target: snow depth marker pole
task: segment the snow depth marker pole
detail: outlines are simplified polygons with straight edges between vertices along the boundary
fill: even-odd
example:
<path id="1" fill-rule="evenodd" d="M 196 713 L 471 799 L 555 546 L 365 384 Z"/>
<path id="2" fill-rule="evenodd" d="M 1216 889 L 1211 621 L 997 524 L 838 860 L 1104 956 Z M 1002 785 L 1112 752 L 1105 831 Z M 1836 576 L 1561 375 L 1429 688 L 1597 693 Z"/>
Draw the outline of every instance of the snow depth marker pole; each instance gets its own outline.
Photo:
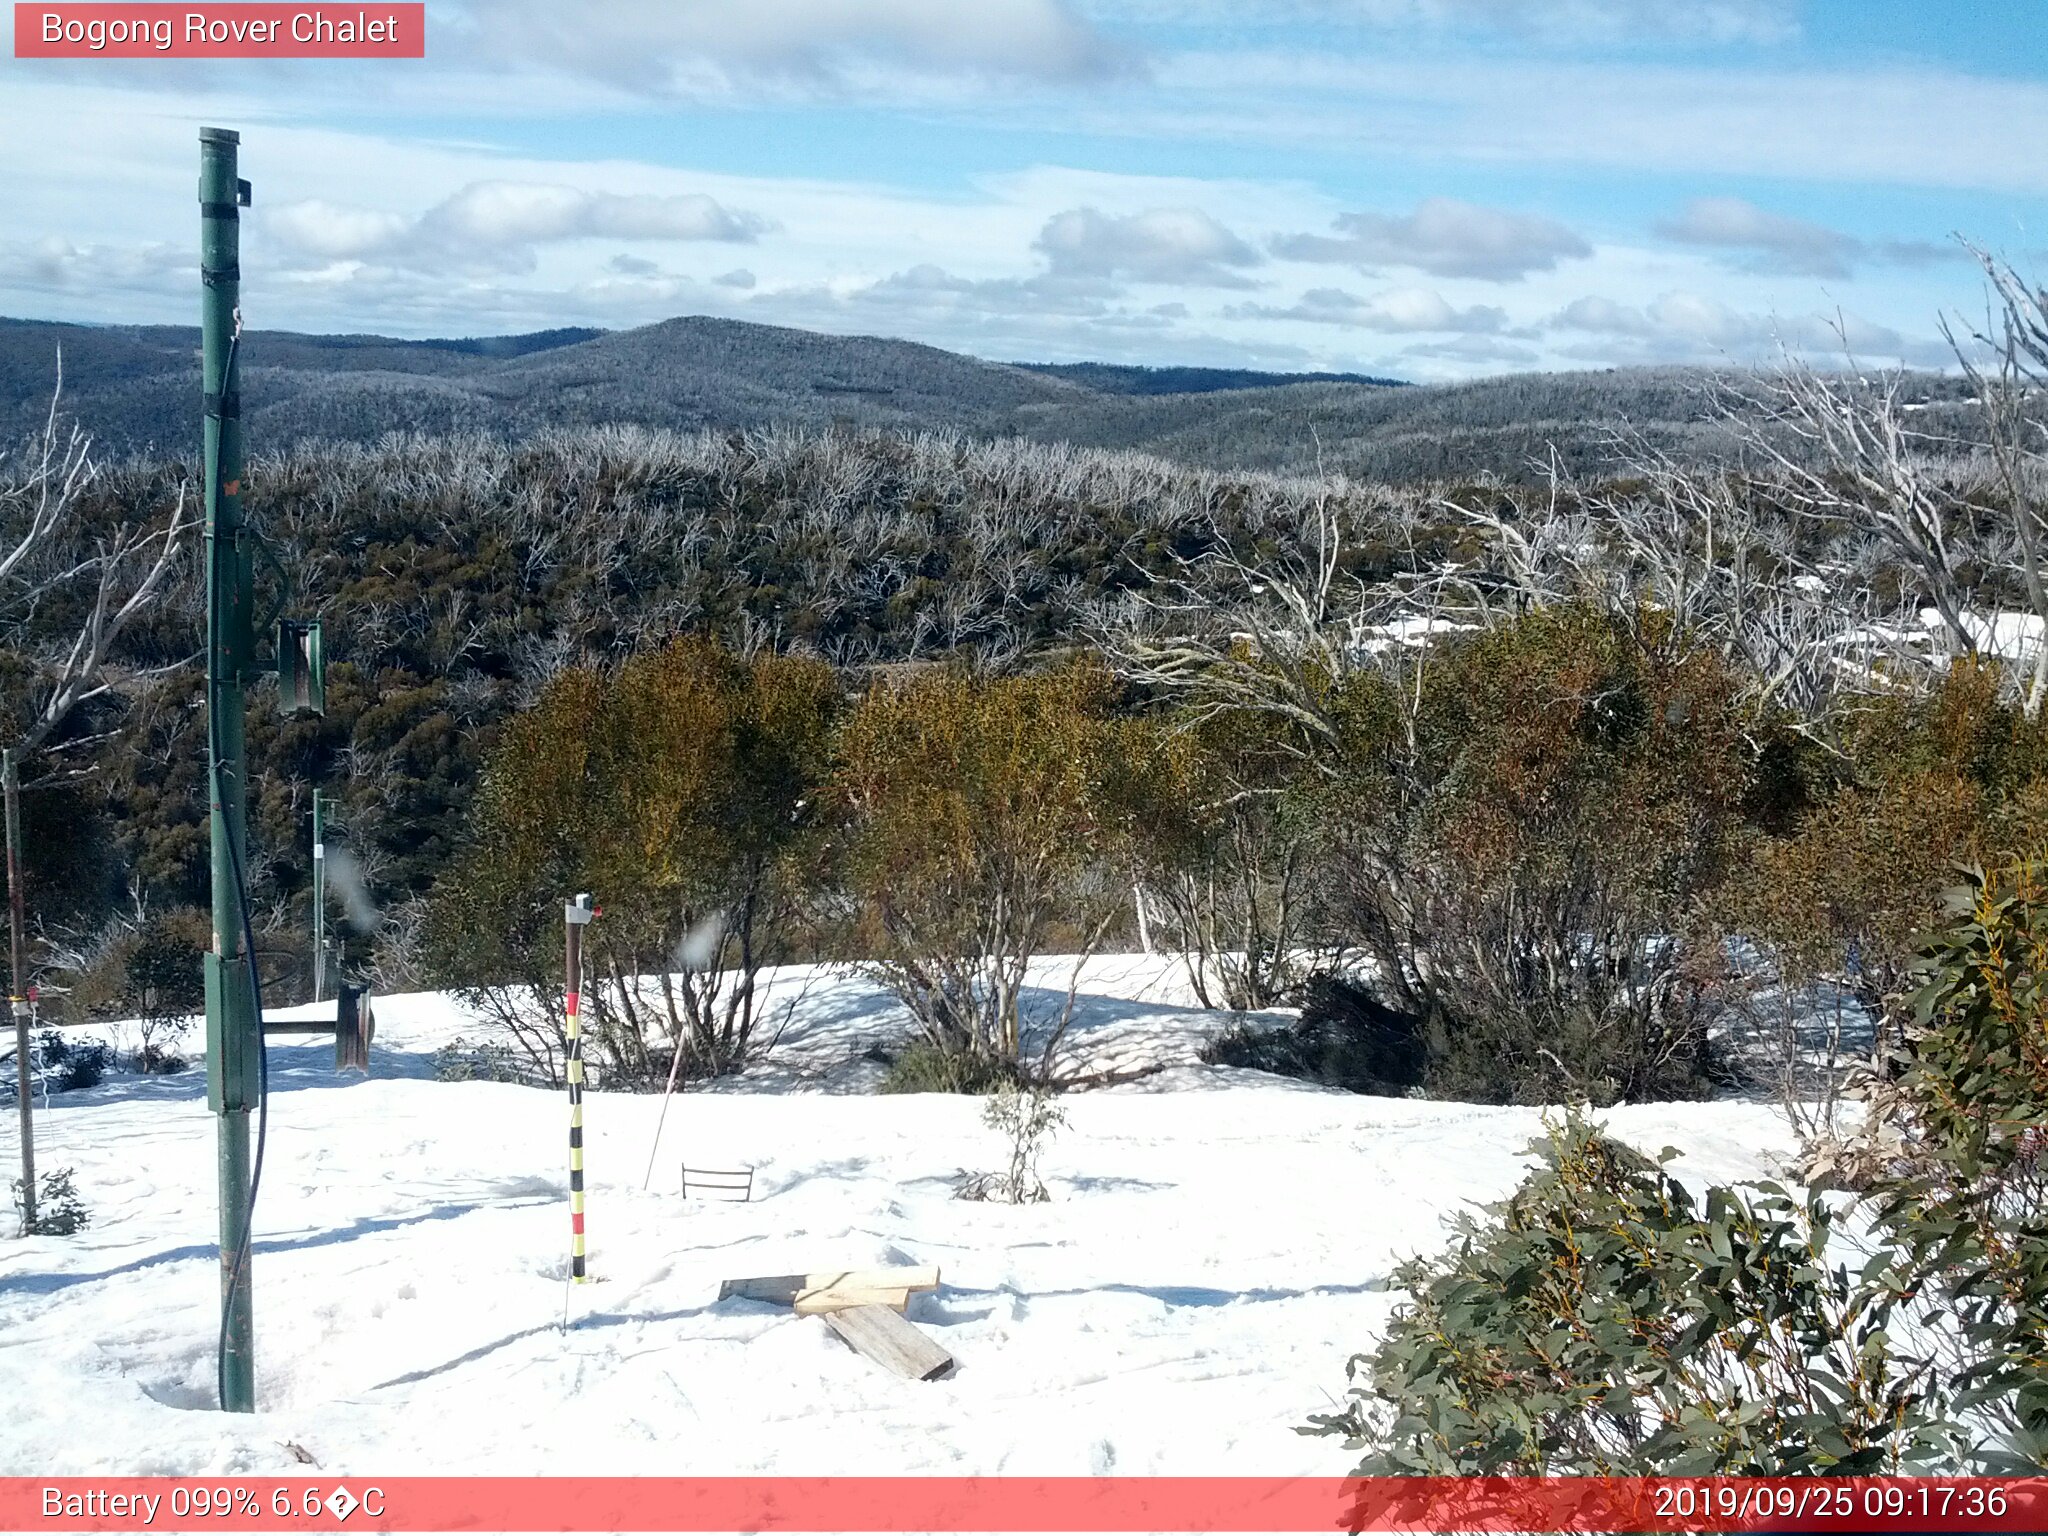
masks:
<path id="1" fill-rule="evenodd" d="M 589 893 L 581 893 L 565 904 L 566 1028 L 566 1073 L 570 1110 L 570 1196 L 572 1229 L 571 1280 L 575 1283 L 587 1282 L 586 1255 L 583 1114 L 583 1068 L 580 1021 L 582 957 L 582 931 L 597 913 Z"/>

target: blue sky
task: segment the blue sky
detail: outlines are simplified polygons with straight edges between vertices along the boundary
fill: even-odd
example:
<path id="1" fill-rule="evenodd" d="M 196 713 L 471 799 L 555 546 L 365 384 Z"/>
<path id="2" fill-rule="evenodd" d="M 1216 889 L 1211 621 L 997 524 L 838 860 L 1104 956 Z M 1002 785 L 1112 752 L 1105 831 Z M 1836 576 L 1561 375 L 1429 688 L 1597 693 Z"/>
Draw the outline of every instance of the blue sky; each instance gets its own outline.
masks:
<path id="1" fill-rule="evenodd" d="M 2048 281 L 2048 29 L 2039 0 L 1183 0 L 618 0 L 430 2 L 428 59 L 416 62 L 0 61 L 0 136 L 22 150 L 0 158 L 0 314 L 101 321 L 186 321 L 196 309 L 195 128 L 238 126 L 258 201 L 245 223 L 245 305 L 251 325 L 411 335 L 498 333 L 569 324 L 628 326 L 690 312 L 922 340 L 988 357 L 1360 370 L 1420 379 L 1661 361 L 1750 362 L 1779 350 L 1938 366 L 1941 315 L 1982 310 L 1982 285 L 1957 233 Z"/>

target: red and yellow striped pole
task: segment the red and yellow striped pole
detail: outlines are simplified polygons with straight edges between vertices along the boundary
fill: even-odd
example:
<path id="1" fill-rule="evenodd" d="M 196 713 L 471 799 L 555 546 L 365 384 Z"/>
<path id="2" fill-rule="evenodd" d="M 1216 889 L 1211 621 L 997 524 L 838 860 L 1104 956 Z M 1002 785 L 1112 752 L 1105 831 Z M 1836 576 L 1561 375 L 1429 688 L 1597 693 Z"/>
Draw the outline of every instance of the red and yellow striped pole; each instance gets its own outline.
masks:
<path id="1" fill-rule="evenodd" d="M 576 1283 L 587 1282 L 586 1253 L 583 1111 L 583 1065 L 580 1020 L 581 1007 L 582 933 L 597 911 L 588 892 L 565 904 L 566 1016 L 566 1075 L 570 1109 L 570 1198 L 572 1231 L 571 1278 Z"/>

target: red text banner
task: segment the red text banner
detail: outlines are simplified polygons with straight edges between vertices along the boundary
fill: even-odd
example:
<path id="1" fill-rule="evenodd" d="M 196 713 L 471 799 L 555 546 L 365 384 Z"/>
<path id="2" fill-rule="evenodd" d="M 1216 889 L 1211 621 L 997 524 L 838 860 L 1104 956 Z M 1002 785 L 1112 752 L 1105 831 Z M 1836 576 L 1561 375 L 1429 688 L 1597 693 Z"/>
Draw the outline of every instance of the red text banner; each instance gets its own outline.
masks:
<path id="1" fill-rule="evenodd" d="M 16 58 L 121 59 L 152 58 L 423 58 L 425 54 L 425 4 L 341 4 L 212 3 L 208 4 L 114 3 L 14 4 L 14 50 Z"/>
<path id="2" fill-rule="evenodd" d="M 2037 1532 L 2048 1530 L 2048 1478 L 1549 1479 L 986 1478 L 439 1478 L 0 1478 L 0 1531 L 801 1532 L 1338 1532 L 1342 1531 L 1713 1532 Z"/>

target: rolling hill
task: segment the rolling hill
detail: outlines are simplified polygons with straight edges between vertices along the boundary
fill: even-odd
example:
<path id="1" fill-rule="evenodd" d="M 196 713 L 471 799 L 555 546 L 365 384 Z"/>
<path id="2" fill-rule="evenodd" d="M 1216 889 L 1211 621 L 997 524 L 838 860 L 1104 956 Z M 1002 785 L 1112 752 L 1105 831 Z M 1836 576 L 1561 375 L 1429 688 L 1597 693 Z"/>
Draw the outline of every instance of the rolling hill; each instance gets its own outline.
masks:
<path id="1" fill-rule="evenodd" d="M 1524 475 L 1555 446 L 1573 467 L 1595 471 L 1612 464 L 1611 436 L 1625 425 L 1685 459 L 1727 444 L 1711 398 L 1714 373 L 1672 368 L 1515 375 L 1458 385 L 1407 386 L 1359 375 L 1287 375 L 1246 370 L 993 362 L 898 339 L 837 335 L 691 316 L 618 332 L 565 329 L 496 338 L 423 340 L 252 331 L 243 338 L 243 415 L 256 448 L 314 439 L 372 442 L 396 430 L 519 438 L 543 427 L 625 423 L 685 430 L 794 427 L 953 431 L 1144 451 L 1205 469 L 1332 470 L 1389 481 Z M 197 443 L 198 335 L 195 327 L 117 327 L 0 319 L 0 442 L 16 442 L 43 422 L 61 347 L 67 409 L 109 454 L 181 458 Z M 1930 402 L 1957 400 L 1960 382 L 1929 374 L 1920 388 Z"/>

